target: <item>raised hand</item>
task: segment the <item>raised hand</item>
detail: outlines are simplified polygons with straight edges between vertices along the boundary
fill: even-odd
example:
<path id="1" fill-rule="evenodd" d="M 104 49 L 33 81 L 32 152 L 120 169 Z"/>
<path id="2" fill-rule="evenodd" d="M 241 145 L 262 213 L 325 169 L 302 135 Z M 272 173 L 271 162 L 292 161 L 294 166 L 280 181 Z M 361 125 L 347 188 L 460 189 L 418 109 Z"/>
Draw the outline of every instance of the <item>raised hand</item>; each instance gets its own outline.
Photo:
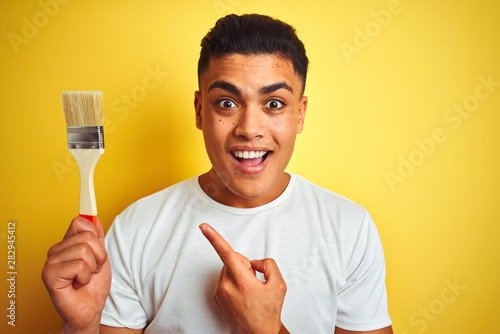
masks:
<path id="1" fill-rule="evenodd" d="M 42 272 L 42 278 L 56 309 L 63 320 L 63 332 L 73 332 L 98 333 L 100 318 L 111 284 L 111 270 L 104 244 L 104 235 L 102 226 L 100 222 L 95 226 L 85 218 L 75 217 L 72 221 L 62 241 L 56 244 L 49 249 L 46 262 Z"/>
<path id="2" fill-rule="evenodd" d="M 286 285 L 277 265 L 273 259 L 253 260 L 251 261 L 244 256 L 234 251 L 227 241 L 221 236 L 209 224 L 201 224 L 200 228 L 215 250 L 224 264 L 220 273 L 218 283 L 213 296 L 215 303 L 230 327 L 239 333 L 250 333 L 275 334 L 288 332 L 281 322 L 281 312 L 286 292 Z M 255 271 L 263 273 L 266 282 L 260 281 L 255 275 Z"/>

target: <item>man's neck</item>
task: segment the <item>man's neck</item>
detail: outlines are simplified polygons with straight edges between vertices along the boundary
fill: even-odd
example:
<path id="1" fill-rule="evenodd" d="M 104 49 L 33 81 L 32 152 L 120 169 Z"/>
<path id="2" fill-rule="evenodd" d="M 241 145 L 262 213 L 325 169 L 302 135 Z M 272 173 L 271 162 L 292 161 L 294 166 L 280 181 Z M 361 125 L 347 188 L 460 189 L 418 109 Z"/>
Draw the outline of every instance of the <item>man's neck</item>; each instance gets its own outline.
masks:
<path id="1" fill-rule="evenodd" d="M 237 208 L 253 208 L 261 206 L 273 201 L 281 195 L 287 187 L 291 178 L 290 174 L 283 172 L 283 174 L 272 186 L 267 192 L 256 198 L 251 198 L 240 196 L 234 192 L 217 176 L 216 172 L 213 169 L 199 177 L 198 181 L 201 188 L 207 195 L 215 201 L 221 204 Z"/>

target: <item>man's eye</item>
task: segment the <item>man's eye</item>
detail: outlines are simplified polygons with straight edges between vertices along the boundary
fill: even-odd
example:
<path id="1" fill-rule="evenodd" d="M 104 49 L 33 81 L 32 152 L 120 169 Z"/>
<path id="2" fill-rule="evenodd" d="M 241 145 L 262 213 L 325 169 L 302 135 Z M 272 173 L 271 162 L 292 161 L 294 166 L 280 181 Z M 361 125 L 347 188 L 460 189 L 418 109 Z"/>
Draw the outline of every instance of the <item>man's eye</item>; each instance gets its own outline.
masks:
<path id="1" fill-rule="evenodd" d="M 235 108 L 236 106 L 236 104 L 231 100 L 227 99 L 224 99 L 220 100 L 215 104 L 219 107 L 226 109 Z"/>
<path id="2" fill-rule="evenodd" d="M 285 105 L 284 103 L 278 100 L 269 100 L 265 105 L 266 108 L 273 109 L 275 110 L 283 108 Z"/>

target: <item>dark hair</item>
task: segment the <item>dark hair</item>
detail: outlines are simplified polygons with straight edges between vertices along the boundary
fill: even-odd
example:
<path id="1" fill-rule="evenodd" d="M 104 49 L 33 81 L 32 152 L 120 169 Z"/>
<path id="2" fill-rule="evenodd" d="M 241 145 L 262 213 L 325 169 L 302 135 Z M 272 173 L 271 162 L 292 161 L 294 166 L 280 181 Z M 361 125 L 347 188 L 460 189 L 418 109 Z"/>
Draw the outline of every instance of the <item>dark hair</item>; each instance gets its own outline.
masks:
<path id="1" fill-rule="evenodd" d="M 302 94 L 304 90 L 308 66 L 308 60 L 303 43 L 299 39 L 296 34 L 296 30 L 290 25 L 286 23 L 268 16 L 256 14 L 247 14 L 239 16 L 234 14 L 230 14 L 218 20 L 215 25 L 205 36 L 201 42 L 201 50 L 198 65 L 198 79 L 199 83 L 202 75 L 207 69 L 211 58 L 221 57 L 231 54 L 256 55 L 261 54 L 271 54 L 286 58 L 291 61 L 295 72 L 302 80 Z"/>

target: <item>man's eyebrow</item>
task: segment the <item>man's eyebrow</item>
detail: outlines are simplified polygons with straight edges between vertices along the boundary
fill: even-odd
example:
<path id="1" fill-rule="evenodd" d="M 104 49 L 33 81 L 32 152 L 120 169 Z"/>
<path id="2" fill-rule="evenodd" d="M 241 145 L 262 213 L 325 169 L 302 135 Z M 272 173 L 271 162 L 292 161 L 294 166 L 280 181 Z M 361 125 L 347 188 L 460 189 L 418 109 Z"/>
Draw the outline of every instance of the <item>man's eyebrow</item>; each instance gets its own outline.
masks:
<path id="1" fill-rule="evenodd" d="M 209 86 L 208 91 L 208 92 L 215 88 L 220 88 L 225 90 L 238 96 L 241 96 L 241 90 L 234 85 L 228 82 L 224 81 L 217 81 L 215 82 Z"/>
<path id="2" fill-rule="evenodd" d="M 287 84 L 284 82 L 280 82 L 282 83 L 278 83 L 266 86 L 259 89 L 259 93 L 262 95 L 266 95 L 274 92 L 280 89 L 285 89 L 293 93 L 293 91 L 291 87 Z"/>

